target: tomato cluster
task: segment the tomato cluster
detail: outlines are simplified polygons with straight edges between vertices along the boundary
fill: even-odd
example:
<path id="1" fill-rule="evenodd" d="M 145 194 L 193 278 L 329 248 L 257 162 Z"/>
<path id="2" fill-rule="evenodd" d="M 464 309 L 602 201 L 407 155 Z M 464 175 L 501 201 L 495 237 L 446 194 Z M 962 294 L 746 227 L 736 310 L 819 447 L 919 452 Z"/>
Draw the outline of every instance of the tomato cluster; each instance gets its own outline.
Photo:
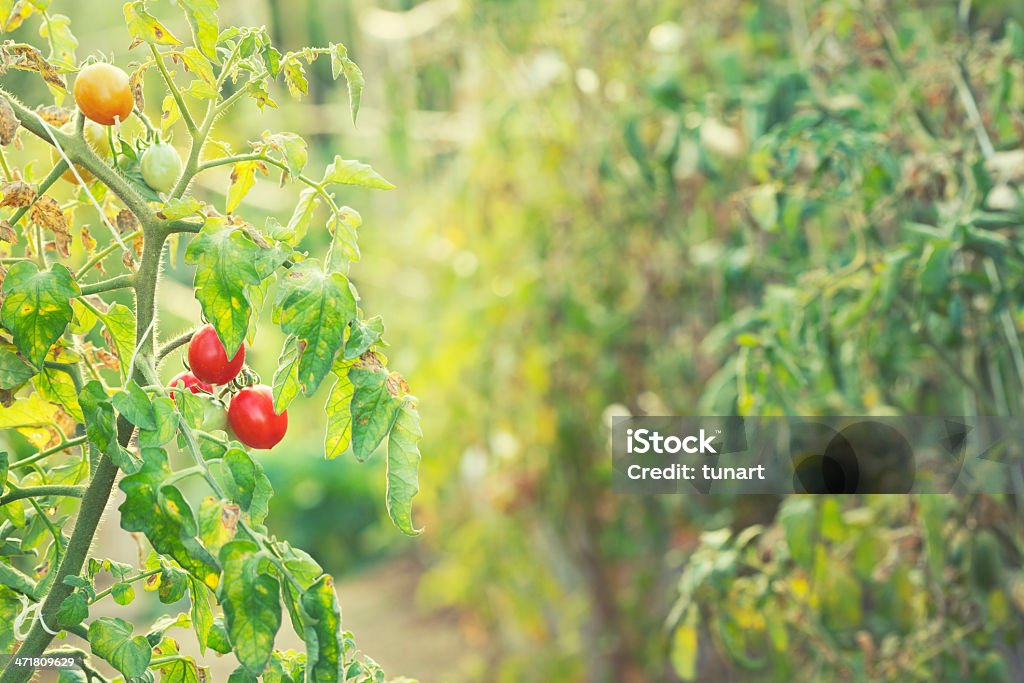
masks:
<path id="1" fill-rule="evenodd" d="M 238 439 L 250 448 L 270 449 L 282 440 L 287 430 L 287 410 L 275 413 L 272 388 L 261 384 L 242 388 L 232 397 L 227 412 L 227 422 Z M 212 325 L 206 325 L 195 332 L 189 344 L 187 354 L 190 370 L 179 373 L 168 386 L 186 388 L 194 394 L 203 393 L 212 394 L 216 385 L 225 385 L 231 383 L 241 371 L 245 358 L 244 344 L 231 359 Z M 216 415 L 210 415 L 207 422 L 219 422 L 210 429 L 223 429 L 223 410 Z M 174 399 L 174 391 L 169 393 Z"/>
<path id="2" fill-rule="evenodd" d="M 134 110 L 135 104 L 129 77 L 122 69 L 108 63 L 98 62 L 85 67 L 79 73 L 74 84 L 73 93 L 76 104 L 88 121 L 85 131 L 90 146 L 99 151 L 106 142 L 106 137 L 100 126 L 111 126 L 124 123 Z M 138 163 L 138 169 L 144 182 L 154 191 L 167 193 L 173 190 L 182 171 L 182 163 L 178 152 L 169 143 L 160 141 L 157 135 L 157 140 L 143 151 Z M 92 175 L 76 166 L 84 182 L 91 182 Z M 70 169 L 61 176 L 71 182 L 78 182 Z M 124 171 L 126 158 L 120 157 L 117 161 Z M 59 154 L 54 150 L 54 162 L 59 160 Z"/>

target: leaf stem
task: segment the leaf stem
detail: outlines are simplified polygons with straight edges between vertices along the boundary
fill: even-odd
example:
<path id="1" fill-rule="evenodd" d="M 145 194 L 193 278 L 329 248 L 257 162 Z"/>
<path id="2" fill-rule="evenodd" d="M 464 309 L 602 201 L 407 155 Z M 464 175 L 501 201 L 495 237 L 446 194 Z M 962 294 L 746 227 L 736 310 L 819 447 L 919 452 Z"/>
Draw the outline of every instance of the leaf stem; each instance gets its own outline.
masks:
<path id="1" fill-rule="evenodd" d="M 45 485 L 22 488 L 18 488 L 7 484 L 10 492 L 0 497 L 0 506 L 4 505 L 11 502 L 28 498 L 51 496 L 55 496 L 74 497 L 81 498 L 84 494 L 86 487 L 81 485 L 68 486 L 66 485 Z"/>
<path id="2" fill-rule="evenodd" d="M 179 110 L 179 112 L 189 132 L 193 139 L 197 136 L 198 132 L 195 122 L 190 112 L 187 108 L 181 93 L 179 89 L 167 69 L 163 61 L 163 56 L 152 43 L 150 49 L 159 70 Z"/>
<path id="3" fill-rule="evenodd" d="M 135 283 L 135 274 L 123 274 L 100 282 L 83 285 L 80 288 L 82 297 L 114 290 L 134 287 Z"/>
<path id="4" fill-rule="evenodd" d="M 196 330 L 191 330 L 178 336 L 163 345 L 158 351 L 156 355 L 156 360 L 158 364 L 168 355 L 182 346 L 190 342 Z"/>
<path id="5" fill-rule="evenodd" d="M 138 574 L 127 579 L 123 579 L 116 582 L 111 586 L 100 592 L 96 593 L 95 597 L 89 601 L 90 605 L 95 603 L 112 593 L 115 586 L 122 583 L 132 584 L 161 572 L 161 568 L 156 568 Z"/>
<path id="6" fill-rule="evenodd" d="M 14 469 L 20 467 L 30 465 L 49 456 L 85 443 L 88 439 L 84 436 L 80 436 L 63 441 L 58 445 L 22 459 L 15 462 L 10 465 L 10 469 Z"/>

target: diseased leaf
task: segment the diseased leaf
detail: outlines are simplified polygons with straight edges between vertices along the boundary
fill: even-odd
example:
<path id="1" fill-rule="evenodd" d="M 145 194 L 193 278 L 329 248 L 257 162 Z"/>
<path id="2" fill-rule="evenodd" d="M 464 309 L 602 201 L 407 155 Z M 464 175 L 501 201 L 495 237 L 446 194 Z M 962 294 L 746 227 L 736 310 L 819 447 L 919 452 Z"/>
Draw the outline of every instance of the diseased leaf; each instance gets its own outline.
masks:
<path id="1" fill-rule="evenodd" d="M 152 649 L 144 636 L 132 636 L 133 627 L 130 623 L 119 618 L 99 617 L 89 625 L 88 636 L 92 652 L 109 663 L 128 679 L 140 676 L 146 671 L 152 656 Z"/>
<path id="2" fill-rule="evenodd" d="M 37 371 L 18 355 L 16 349 L 12 344 L 0 343 L 0 389 L 11 390 L 21 386 L 35 375 Z"/>
<path id="3" fill-rule="evenodd" d="M 225 452 L 224 456 L 210 463 L 211 472 L 231 500 L 239 506 L 242 511 L 249 513 L 254 523 L 261 523 L 267 515 L 269 499 L 272 495 L 272 488 L 262 466 L 251 458 L 245 451 L 237 448 L 231 448 Z"/>
<path id="4" fill-rule="evenodd" d="M 320 198 L 314 188 L 306 188 L 299 194 L 299 198 L 293 213 L 286 228 L 294 233 L 290 244 L 298 244 L 306 234 L 308 227 L 320 202 Z"/>
<path id="5" fill-rule="evenodd" d="M 308 158 L 307 144 L 301 136 L 290 132 L 272 133 L 265 131 L 262 137 L 263 144 L 268 148 L 278 152 L 288 168 L 288 172 L 294 176 L 298 176 L 304 168 Z"/>
<path id="6" fill-rule="evenodd" d="M 296 336 L 304 344 L 298 364 L 298 379 L 306 395 L 311 395 L 318 387 L 330 369 L 339 350 L 344 342 L 345 327 L 356 315 L 356 303 L 347 279 L 339 273 L 323 273 L 315 260 L 309 259 L 294 266 L 281 281 L 275 309 L 275 314 L 285 332 Z"/>
<path id="7" fill-rule="evenodd" d="M 331 266 L 337 268 L 347 268 L 347 264 L 342 265 L 341 260 L 342 256 L 350 261 L 359 261 L 360 255 L 357 238 L 357 232 L 362 223 L 361 215 L 352 208 L 345 206 L 329 217 L 328 229 L 334 238 L 334 245 L 340 245 L 341 249 L 335 248 L 332 253 L 332 261 Z"/>
<path id="8" fill-rule="evenodd" d="M 419 491 L 418 472 L 421 456 L 418 444 L 422 436 L 419 414 L 412 401 L 407 399 L 402 406 L 391 430 L 388 442 L 387 473 L 387 488 L 386 499 L 388 512 L 395 525 L 404 533 L 411 536 L 420 533 L 413 525 L 411 513 L 412 499 Z"/>
<path id="9" fill-rule="evenodd" d="M 193 35 L 195 43 L 199 48 L 209 59 L 217 61 L 216 49 L 219 27 L 216 11 L 218 6 L 217 0 L 178 0 L 178 4 L 186 13 Z"/>
<path id="10" fill-rule="evenodd" d="M 298 363 L 300 355 L 298 339 L 293 335 L 289 335 L 286 339 L 278 363 L 278 367 L 273 376 L 272 385 L 275 412 L 279 414 L 286 409 L 288 405 L 298 393 L 301 387 L 298 376 Z"/>
<path id="11" fill-rule="evenodd" d="M 348 339 L 346 343 L 344 356 L 345 360 L 352 360 L 359 357 L 373 346 L 381 341 L 384 333 L 384 323 L 379 315 L 365 321 L 353 321 Z"/>
<path id="12" fill-rule="evenodd" d="M 13 336 L 15 345 L 34 367 L 41 367 L 48 349 L 61 337 L 74 314 L 69 300 L 79 294 L 79 288 L 70 271 L 62 264 L 53 264 L 49 271 L 40 271 L 34 262 L 22 261 L 12 265 L 4 280 L 2 290 L 4 298 L 0 313 L 0 319 Z"/>
<path id="13" fill-rule="evenodd" d="M 306 681 L 326 683 L 343 680 L 344 644 L 341 638 L 341 615 L 332 577 L 324 575 L 314 584 L 302 593 L 301 600 L 305 626 L 304 638 L 307 651 L 306 667 L 307 671 Z"/>
<path id="14" fill-rule="evenodd" d="M 60 404 L 70 416 L 79 421 L 83 421 L 84 417 L 79 402 L 76 388 L 70 376 L 65 371 L 44 367 L 39 374 L 35 376 L 33 384 L 40 395 L 50 402 Z"/>
<path id="15" fill-rule="evenodd" d="M 141 461 L 132 453 L 121 447 L 117 440 L 117 434 L 113 404 L 99 380 L 92 380 L 85 384 L 79 396 L 79 400 L 85 419 L 86 433 L 92 445 L 112 459 L 117 466 L 127 473 L 137 472 L 142 465 Z"/>
<path id="16" fill-rule="evenodd" d="M 112 345 L 117 354 L 122 378 L 127 377 L 130 370 L 129 366 L 135 347 L 136 322 L 134 314 L 131 309 L 121 303 L 114 303 L 108 311 L 97 315 L 106 329 L 105 337 Z"/>
<path id="17" fill-rule="evenodd" d="M 197 265 L 194 286 L 204 313 L 216 330 L 231 358 L 235 354 L 246 336 L 252 307 L 247 286 L 257 285 L 271 274 L 288 256 L 285 252 L 275 247 L 265 248 L 257 245 L 244 229 L 226 228 L 217 221 L 210 220 L 201 232 L 191 241 L 186 252 L 186 260 Z"/>
<path id="18" fill-rule="evenodd" d="M 209 598 L 210 596 L 208 586 L 189 575 L 188 582 L 191 601 L 190 619 L 199 644 L 201 654 L 205 654 L 208 638 L 214 619 Z"/>
<path id="19" fill-rule="evenodd" d="M 230 184 L 227 196 L 225 213 L 232 213 L 238 206 L 255 183 L 255 175 L 258 170 L 264 175 L 268 175 L 268 169 L 262 161 L 256 160 L 252 161 L 243 161 L 233 164 L 230 176 Z"/>
<path id="20" fill-rule="evenodd" d="M 128 30 L 131 36 L 143 42 L 160 45 L 178 45 L 182 43 L 173 34 L 145 9 L 145 3 L 141 1 L 124 3 L 123 11 Z"/>
<path id="21" fill-rule="evenodd" d="M 53 64 L 65 69 L 75 69 L 77 65 L 76 50 L 78 43 L 70 28 L 70 20 L 67 16 L 60 14 L 50 14 L 48 20 L 40 24 L 39 33 L 41 37 L 47 40 L 51 47 L 49 59 Z"/>
<path id="22" fill-rule="evenodd" d="M 348 49 L 343 44 L 333 44 L 329 45 L 331 57 L 333 78 L 337 79 L 343 73 L 346 80 L 350 102 L 350 108 L 352 121 L 355 125 L 360 106 L 362 93 L 365 86 L 365 80 L 359 67 L 348 56 Z"/>
<path id="23" fill-rule="evenodd" d="M 389 391 L 387 385 L 388 373 L 383 367 L 365 366 L 354 366 L 349 371 L 348 376 L 354 387 L 351 405 L 352 421 L 352 440 L 353 452 L 358 460 L 364 461 L 375 451 L 390 430 L 399 411 L 399 403 Z"/>
<path id="24" fill-rule="evenodd" d="M 143 465 L 139 472 L 123 478 L 118 486 L 126 495 L 126 499 L 119 508 L 121 515 L 121 527 L 127 531 L 143 532 L 156 551 L 171 557 L 196 578 L 212 588 L 217 585 L 219 572 L 216 560 L 196 538 L 199 530 L 193 510 L 176 487 L 162 485 L 163 480 L 171 473 L 165 451 L 157 448 L 145 448 L 143 452 Z"/>
<path id="25" fill-rule="evenodd" d="M 275 637 L 281 623 L 281 605 L 278 597 L 279 583 L 273 576 L 259 573 L 259 559 L 253 556 L 259 548 L 251 541 L 235 540 L 221 548 L 220 558 L 225 570 L 218 594 L 223 606 L 228 635 L 238 660 L 248 672 L 254 675 L 261 674 L 269 661 Z"/>
<path id="26" fill-rule="evenodd" d="M 377 189 L 393 189 L 395 186 L 380 175 L 368 165 L 354 160 L 346 160 L 337 155 L 333 162 L 328 166 L 322 179 L 322 183 L 348 184 Z"/>
<path id="27" fill-rule="evenodd" d="M 325 458 L 330 459 L 336 458 L 347 450 L 351 441 L 352 425 L 352 400 L 354 387 L 345 370 L 339 372 L 336 368 L 337 379 L 328 396 L 325 408 L 327 415 L 327 427 L 325 441 Z"/>

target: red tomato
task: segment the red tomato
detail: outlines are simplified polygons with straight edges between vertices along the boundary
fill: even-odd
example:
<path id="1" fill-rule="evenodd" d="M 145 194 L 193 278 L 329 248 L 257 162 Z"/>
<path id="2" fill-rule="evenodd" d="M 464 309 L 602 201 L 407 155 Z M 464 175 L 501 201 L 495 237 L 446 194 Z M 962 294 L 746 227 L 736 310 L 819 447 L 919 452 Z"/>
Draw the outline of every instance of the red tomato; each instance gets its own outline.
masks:
<path id="1" fill-rule="evenodd" d="M 287 430 L 287 409 L 279 415 L 274 412 L 272 388 L 265 385 L 255 385 L 241 390 L 231 400 L 228 411 L 228 421 L 233 431 L 240 441 L 251 448 L 270 449 L 282 440 Z"/>
<path id="2" fill-rule="evenodd" d="M 237 376 L 244 362 L 245 356 L 244 344 L 231 360 L 227 360 L 226 351 L 213 326 L 207 325 L 197 331 L 190 342 L 188 350 L 188 362 L 192 373 L 201 381 L 216 385 L 227 384 Z"/>
<path id="3" fill-rule="evenodd" d="M 181 386 L 188 389 L 194 394 L 202 392 L 213 393 L 213 386 L 200 380 L 192 373 L 188 371 L 184 371 L 172 379 L 168 385 L 170 387 L 174 387 Z M 172 401 L 175 397 L 174 391 L 170 391 L 169 395 Z"/>
<path id="4" fill-rule="evenodd" d="M 86 117 L 102 125 L 113 125 L 116 121 L 125 122 L 133 110 L 135 104 L 127 73 L 118 67 L 102 62 L 98 62 L 85 67 L 79 73 L 74 82 L 73 93 L 76 104 Z"/>

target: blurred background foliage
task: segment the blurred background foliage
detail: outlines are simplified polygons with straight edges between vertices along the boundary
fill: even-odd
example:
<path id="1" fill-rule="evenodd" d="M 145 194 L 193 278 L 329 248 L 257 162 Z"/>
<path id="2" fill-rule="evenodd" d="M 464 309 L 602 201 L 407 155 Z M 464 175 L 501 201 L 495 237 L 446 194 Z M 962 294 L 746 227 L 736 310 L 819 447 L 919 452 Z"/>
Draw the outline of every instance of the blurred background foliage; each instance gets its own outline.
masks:
<path id="1" fill-rule="evenodd" d="M 415 594 L 383 592 L 356 631 L 389 671 L 437 681 L 914 681 L 1011 681 L 1024 679 L 1024 541 L 1015 497 L 640 498 L 610 493 L 609 425 L 612 414 L 1021 414 L 1024 395 L 1021 298 L 1024 155 L 1024 9 L 1014 0 L 718 0 L 439 0 L 363 3 L 346 0 L 223 2 L 224 23 L 266 23 L 283 46 L 344 41 L 375 87 L 366 93 L 358 129 L 348 123 L 346 95 L 314 64 L 309 97 L 318 105 L 300 118 L 285 102 L 256 119 L 225 121 L 237 149 L 266 129 L 299 131 L 316 146 L 311 163 L 338 154 L 370 161 L 400 189 L 360 201 L 364 260 L 352 269 L 368 315 L 387 314 L 389 339 L 402 341 L 391 362 L 411 379 L 426 424 L 418 540 L 399 539 L 380 510 L 382 472 L 319 461 L 320 417 L 292 410 L 293 430 L 266 463 L 277 493 L 270 518 L 277 532 L 309 551 L 331 572 L 356 571 L 369 595 L 395 565 L 412 574 Z M 413 629 L 400 643 L 387 618 L 413 601 L 459 644 L 439 652 Z M 117 42 L 103 12 L 68 2 L 85 54 Z M 189 273 L 179 264 L 169 274 L 184 330 L 199 314 L 188 293 Z M 284 208 L 271 181 L 247 198 L 250 221 Z M 271 375 L 282 339 L 260 338 L 250 355 L 258 371 Z M 227 188 L 226 174 L 199 188 L 214 202 Z"/>

